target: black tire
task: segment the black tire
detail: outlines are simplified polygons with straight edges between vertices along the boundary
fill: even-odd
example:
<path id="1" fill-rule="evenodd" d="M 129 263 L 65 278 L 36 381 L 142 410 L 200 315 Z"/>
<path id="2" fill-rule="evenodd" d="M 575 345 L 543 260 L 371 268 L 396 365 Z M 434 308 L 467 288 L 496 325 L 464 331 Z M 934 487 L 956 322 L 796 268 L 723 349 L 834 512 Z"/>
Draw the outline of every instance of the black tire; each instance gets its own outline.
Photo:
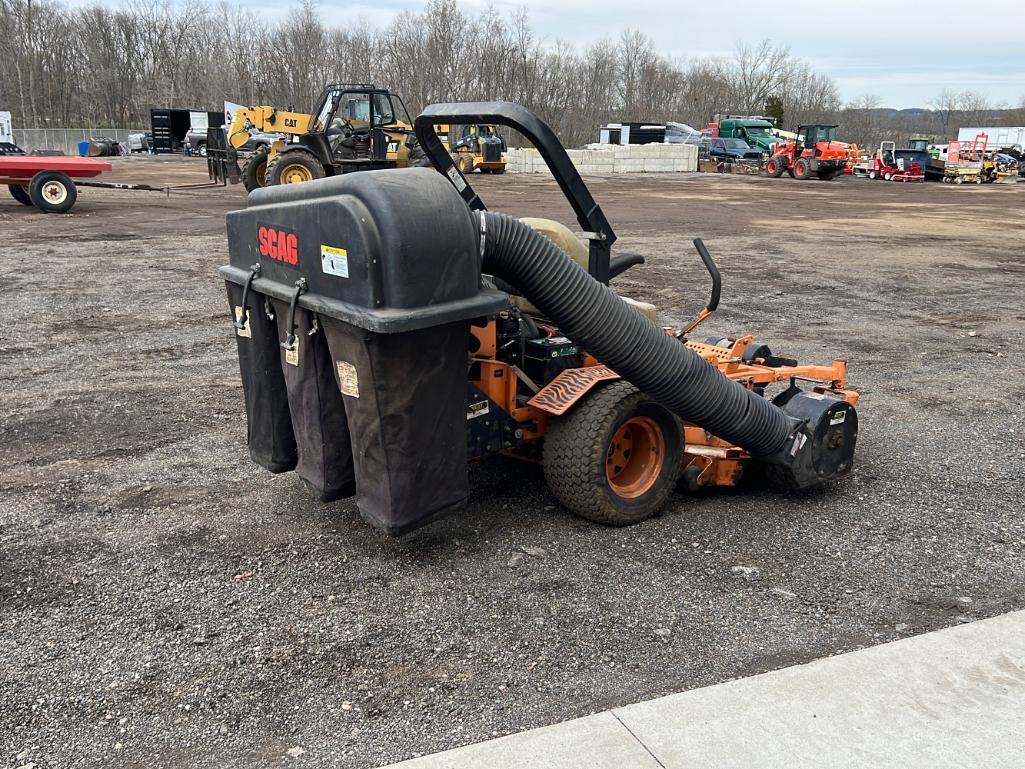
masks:
<path id="1" fill-rule="evenodd" d="M 474 161 L 472 155 L 464 154 L 459 158 L 459 170 L 465 175 L 473 174 L 474 169 Z"/>
<path id="2" fill-rule="evenodd" d="M 245 160 L 241 170 L 241 175 L 243 184 L 247 192 L 264 187 L 266 177 L 268 150 L 266 146 L 259 148 Z"/>
<path id="3" fill-rule="evenodd" d="M 197 147 L 197 152 L 200 157 L 207 158 L 207 148 L 206 143 L 200 143 Z"/>
<path id="4" fill-rule="evenodd" d="M 793 165 L 793 174 L 794 178 L 802 181 L 810 179 L 811 173 L 811 166 L 809 162 L 806 158 L 798 158 Z"/>
<path id="5" fill-rule="evenodd" d="M 544 442 L 543 463 L 547 483 L 559 502 L 577 515 L 605 525 L 624 526 L 642 521 L 656 514 L 674 489 L 683 465 L 683 427 L 678 417 L 625 381 L 614 381 L 592 391 L 565 415 L 551 418 Z M 618 455 L 628 464 L 621 467 L 615 464 Z M 661 441 L 660 446 L 645 438 L 646 434 Z M 628 437 L 628 445 L 624 448 L 623 435 Z M 639 435 L 631 438 L 632 429 Z M 631 447 L 639 450 L 631 454 Z"/>
<path id="6" fill-rule="evenodd" d="M 771 178 L 780 178 L 786 169 L 781 159 L 773 157 L 767 161 L 766 170 L 767 175 Z"/>
<path id="7" fill-rule="evenodd" d="M 36 174 L 32 179 L 28 188 L 28 194 L 33 205 L 44 213 L 65 213 L 73 207 L 77 199 L 77 189 L 72 179 L 62 172 L 54 171 L 43 171 Z"/>
<path id="8" fill-rule="evenodd" d="M 12 184 L 8 186 L 10 193 L 14 199 L 23 205 L 28 206 L 32 206 L 34 205 L 25 186 Z"/>
<path id="9" fill-rule="evenodd" d="M 314 155 L 304 150 L 295 150 L 288 152 L 280 152 L 267 164 L 266 181 L 267 186 L 311 181 L 325 177 L 324 167 Z"/>

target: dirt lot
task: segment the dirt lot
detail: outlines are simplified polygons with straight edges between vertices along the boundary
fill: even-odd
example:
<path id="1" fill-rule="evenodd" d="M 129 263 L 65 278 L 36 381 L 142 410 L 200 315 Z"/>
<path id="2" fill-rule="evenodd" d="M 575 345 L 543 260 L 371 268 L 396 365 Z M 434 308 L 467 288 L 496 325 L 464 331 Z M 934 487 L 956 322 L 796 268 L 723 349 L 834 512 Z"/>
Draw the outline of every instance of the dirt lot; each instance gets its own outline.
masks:
<path id="1" fill-rule="evenodd" d="M 293 474 L 273 477 L 248 461 L 236 349 L 216 268 L 226 261 L 223 214 L 245 202 L 239 189 L 165 195 L 85 190 L 71 216 L 43 216 L 0 195 L 2 318 L 0 431 L 0 765 L 166 767 L 370 767 L 671 692 L 747 675 L 1025 606 L 1023 480 L 1025 476 L 1023 322 L 1025 185 L 958 188 L 845 179 L 830 183 L 691 175 L 594 178 L 591 186 L 620 235 L 620 249 L 648 254 L 649 262 L 617 281 L 623 293 L 658 303 L 671 323 L 683 321 L 705 302 L 708 281 L 688 241 L 702 235 L 719 261 L 725 282 L 722 311 L 708 324 L 708 334 L 754 330 L 779 353 L 811 361 L 846 357 L 863 400 L 857 470 L 845 481 L 819 493 L 792 495 L 756 490 L 675 497 L 661 517 L 625 530 L 602 529 L 559 510 L 536 469 L 497 460 L 470 471 L 475 490 L 467 509 L 397 541 L 362 524 L 352 502 L 318 504 Z M 491 207 L 521 215 L 570 215 L 549 179 L 505 176 L 478 180 Z M 131 159 L 119 162 L 113 180 L 200 182 L 200 161 Z M 734 565 L 757 566 L 761 579 L 746 581 L 731 574 Z"/>

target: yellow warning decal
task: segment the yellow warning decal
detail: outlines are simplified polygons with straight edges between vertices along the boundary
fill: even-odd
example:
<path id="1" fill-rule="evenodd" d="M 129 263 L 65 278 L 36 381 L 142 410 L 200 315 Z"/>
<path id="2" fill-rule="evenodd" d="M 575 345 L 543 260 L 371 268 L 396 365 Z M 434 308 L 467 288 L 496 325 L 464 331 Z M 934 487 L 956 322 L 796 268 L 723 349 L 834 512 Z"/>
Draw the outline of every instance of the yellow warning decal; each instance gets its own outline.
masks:
<path id="1" fill-rule="evenodd" d="M 326 274 L 344 278 L 349 278 L 348 254 L 346 249 L 321 244 L 322 271 Z"/>

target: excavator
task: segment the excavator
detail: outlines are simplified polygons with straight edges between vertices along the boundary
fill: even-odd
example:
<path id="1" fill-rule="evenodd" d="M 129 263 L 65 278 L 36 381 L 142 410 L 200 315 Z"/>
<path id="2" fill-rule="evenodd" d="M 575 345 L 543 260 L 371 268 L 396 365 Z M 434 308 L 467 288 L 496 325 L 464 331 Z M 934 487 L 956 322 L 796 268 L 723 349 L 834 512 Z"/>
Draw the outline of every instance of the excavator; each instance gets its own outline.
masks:
<path id="1" fill-rule="evenodd" d="M 213 181 L 242 182 L 248 191 L 268 185 L 297 183 L 356 171 L 403 167 L 417 164 L 424 157 L 417 144 L 408 110 L 399 95 L 371 84 L 334 83 L 324 87 L 311 114 L 282 110 L 270 106 L 251 106 L 236 111 L 227 130 L 210 129 L 207 143 L 209 175 Z M 280 136 L 274 142 L 260 147 L 239 165 L 238 152 L 250 139 L 254 131 Z"/>

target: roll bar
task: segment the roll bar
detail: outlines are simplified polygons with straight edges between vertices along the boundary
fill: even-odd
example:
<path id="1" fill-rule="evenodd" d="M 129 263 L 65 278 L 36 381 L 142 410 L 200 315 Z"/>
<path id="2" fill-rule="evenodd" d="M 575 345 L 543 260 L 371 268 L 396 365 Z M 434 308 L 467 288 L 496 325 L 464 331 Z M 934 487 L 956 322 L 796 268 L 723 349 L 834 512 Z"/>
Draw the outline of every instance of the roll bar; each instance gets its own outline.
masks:
<path id="1" fill-rule="evenodd" d="M 617 237 L 602 210 L 583 181 L 555 133 L 537 114 L 511 101 L 441 103 L 428 105 L 413 123 L 417 139 L 430 161 L 438 171 L 446 175 L 472 210 L 487 210 L 486 206 L 454 163 L 434 128 L 435 124 L 499 124 L 516 130 L 536 147 L 571 206 L 589 242 L 588 272 L 596 279 L 605 284 L 609 283 L 611 248 Z"/>

